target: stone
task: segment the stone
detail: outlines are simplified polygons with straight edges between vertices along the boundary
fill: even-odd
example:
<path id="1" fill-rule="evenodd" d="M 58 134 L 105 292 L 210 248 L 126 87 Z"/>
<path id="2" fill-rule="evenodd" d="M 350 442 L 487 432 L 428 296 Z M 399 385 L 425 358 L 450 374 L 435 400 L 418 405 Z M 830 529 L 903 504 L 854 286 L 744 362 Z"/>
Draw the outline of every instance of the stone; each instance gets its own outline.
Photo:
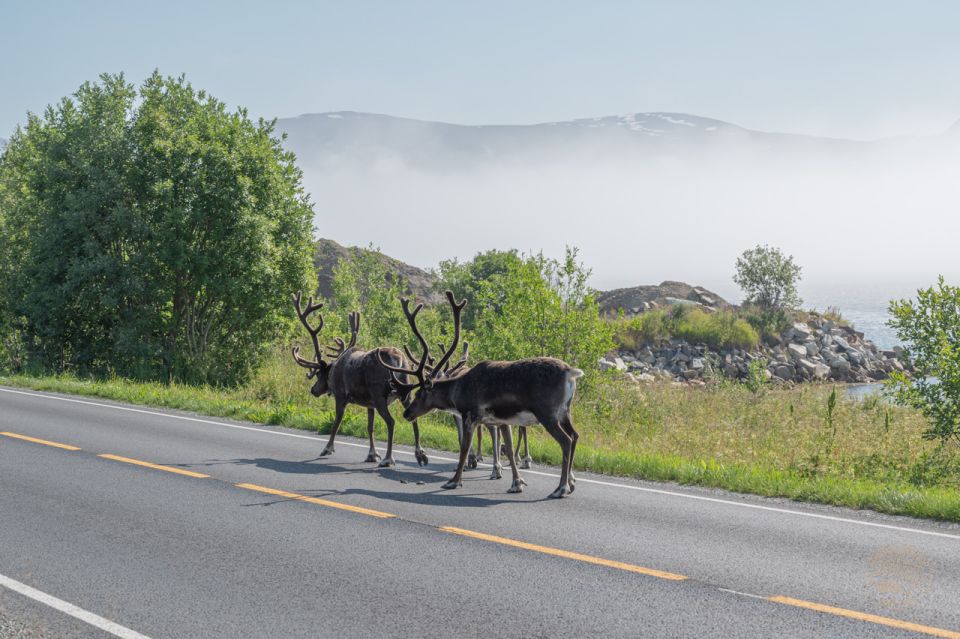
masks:
<path id="1" fill-rule="evenodd" d="M 806 323 L 798 322 L 793 324 L 791 331 L 792 333 L 793 339 L 798 339 L 799 341 L 803 341 L 812 334 L 811 328 Z"/>
<path id="2" fill-rule="evenodd" d="M 785 365 L 781 365 L 776 367 L 773 372 L 773 375 L 783 380 L 787 381 L 793 379 L 795 372 L 793 368 Z"/>
<path id="3" fill-rule="evenodd" d="M 810 341 L 805 344 L 806 352 L 808 357 L 810 357 L 818 354 L 819 348 L 815 341 Z"/>
<path id="4" fill-rule="evenodd" d="M 798 360 L 807 356 L 807 351 L 806 347 L 798 344 L 790 343 L 787 348 L 788 352 L 793 359 Z"/>
<path id="5" fill-rule="evenodd" d="M 685 379 L 690 380 L 697 378 L 701 372 L 693 369 L 688 369 L 683 371 L 682 370 L 682 375 Z"/>
<path id="6" fill-rule="evenodd" d="M 694 358 L 691 362 L 691 368 L 698 371 L 702 372 L 704 368 L 704 363 L 703 359 L 699 358 Z"/>

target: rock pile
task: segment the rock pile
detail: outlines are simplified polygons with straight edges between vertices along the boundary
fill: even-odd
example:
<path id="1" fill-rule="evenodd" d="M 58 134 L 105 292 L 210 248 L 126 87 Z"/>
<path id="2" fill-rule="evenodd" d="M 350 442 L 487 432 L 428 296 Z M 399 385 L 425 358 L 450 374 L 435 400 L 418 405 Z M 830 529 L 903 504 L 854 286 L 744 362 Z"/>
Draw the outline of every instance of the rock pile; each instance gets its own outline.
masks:
<path id="1" fill-rule="evenodd" d="M 705 346 L 674 339 L 659 345 L 646 344 L 635 350 L 623 350 L 600 361 L 601 370 L 615 369 L 623 372 L 636 382 L 666 380 L 696 382 L 712 375 L 738 379 L 747 377 L 749 364 L 757 359 L 765 362 L 767 377 L 780 382 L 834 381 L 860 383 L 886 379 L 893 371 L 909 369 L 901 349 L 881 350 L 860 332 L 832 320 L 815 316 L 808 322 L 798 322 L 773 339 L 751 351 L 739 349 L 712 351 Z"/>

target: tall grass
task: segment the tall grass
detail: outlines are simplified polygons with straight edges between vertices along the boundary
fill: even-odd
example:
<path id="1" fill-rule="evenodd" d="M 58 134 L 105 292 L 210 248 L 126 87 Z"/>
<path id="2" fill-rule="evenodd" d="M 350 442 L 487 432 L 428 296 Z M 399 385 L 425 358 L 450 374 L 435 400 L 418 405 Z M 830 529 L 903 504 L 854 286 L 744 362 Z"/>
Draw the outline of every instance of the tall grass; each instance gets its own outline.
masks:
<path id="1" fill-rule="evenodd" d="M 841 388 L 830 401 L 834 387 L 816 384 L 751 393 L 743 384 L 721 382 L 702 388 L 666 384 L 638 386 L 603 376 L 583 377 L 574 406 L 574 420 L 581 435 L 576 462 L 577 468 L 616 475 L 718 487 L 732 490 L 955 521 L 960 521 L 960 451 L 921 439 L 926 426 L 920 413 L 873 398 L 862 402 L 845 399 Z M 132 382 L 124 379 L 85 380 L 68 377 L 4 377 L 0 383 L 100 397 L 311 430 L 327 432 L 334 416 L 330 399 L 310 397 L 303 373 L 285 354 L 277 354 L 246 386 L 230 389 Z M 421 422 L 425 446 L 455 451 L 458 442 L 450 418 L 434 414 Z M 531 429 L 531 452 L 536 461 L 558 465 L 561 450 L 540 428 Z M 350 408 L 341 432 L 365 437 L 366 424 L 363 409 Z M 399 422 L 397 442 L 412 443 L 412 434 L 394 409 Z M 377 437 L 382 442 L 385 429 L 378 418 Z"/>
<path id="2" fill-rule="evenodd" d="M 712 349 L 719 350 L 731 348 L 751 349 L 759 344 L 759 335 L 750 323 L 732 311 L 720 311 L 708 313 L 696 308 L 692 309 L 678 305 L 670 308 L 654 309 L 629 319 L 619 320 L 617 327 L 616 336 L 619 343 L 628 348 L 636 348 L 645 343 L 656 344 L 663 343 L 672 338 L 682 339 L 694 344 L 704 344 Z"/>

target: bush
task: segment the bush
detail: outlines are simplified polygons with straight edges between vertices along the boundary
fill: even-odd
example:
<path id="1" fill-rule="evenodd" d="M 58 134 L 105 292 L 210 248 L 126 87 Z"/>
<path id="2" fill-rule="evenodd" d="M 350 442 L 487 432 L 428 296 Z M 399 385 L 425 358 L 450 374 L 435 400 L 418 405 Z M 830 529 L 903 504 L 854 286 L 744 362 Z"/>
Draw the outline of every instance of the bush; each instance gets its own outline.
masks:
<path id="1" fill-rule="evenodd" d="M 732 311 L 722 311 L 707 313 L 699 309 L 678 305 L 667 309 L 656 309 L 648 311 L 628 320 L 621 320 L 617 327 L 617 339 L 621 345 L 634 349 L 645 343 L 652 344 L 662 344 L 672 338 L 682 339 L 694 344 L 704 344 L 713 350 L 723 350 L 733 348 L 749 349 L 757 347 L 760 337 L 750 324 Z"/>
<path id="2" fill-rule="evenodd" d="M 577 250 L 569 247 L 562 261 L 550 259 L 540 254 L 508 262 L 505 272 L 488 277 L 480 285 L 477 298 L 469 302 L 475 306 L 477 322 L 474 336 L 475 354 L 477 358 L 511 360 L 536 356 L 554 356 L 588 372 L 595 370 L 600 357 L 613 347 L 613 325 L 600 317 L 598 304 L 585 284 L 591 272 L 576 261 Z"/>
<path id="3" fill-rule="evenodd" d="M 894 372 L 888 384 L 899 403 L 911 406 L 921 411 L 930 425 L 924 436 L 930 439 L 938 439 L 945 444 L 949 439 L 960 444 L 960 287 L 946 285 L 941 276 L 937 286 L 919 290 L 916 300 L 891 301 L 889 325 L 896 330 L 898 338 L 906 344 L 906 354 L 912 360 L 917 376 L 913 380 L 901 372 Z"/>

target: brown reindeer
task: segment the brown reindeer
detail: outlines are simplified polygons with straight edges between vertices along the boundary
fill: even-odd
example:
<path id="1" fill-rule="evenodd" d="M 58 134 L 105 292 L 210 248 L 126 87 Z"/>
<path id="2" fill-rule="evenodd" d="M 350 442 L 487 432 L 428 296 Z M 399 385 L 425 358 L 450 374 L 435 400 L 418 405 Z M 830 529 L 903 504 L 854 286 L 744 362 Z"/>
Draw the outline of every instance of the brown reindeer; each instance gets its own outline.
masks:
<path id="1" fill-rule="evenodd" d="M 460 416 L 464 426 L 457 469 L 454 477 L 442 486 L 448 489 L 461 487 L 464 468 L 475 427 L 480 424 L 503 426 L 510 424 L 527 426 L 540 423 L 559 444 L 563 452 L 560 483 L 550 497 L 559 498 L 573 492 L 576 484 L 572 469 L 578 435 L 571 420 L 570 411 L 577 380 L 584 372 L 558 359 L 546 357 L 531 358 L 514 361 L 483 361 L 468 369 L 444 378 L 439 374 L 456 349 L 460 335 L 460 316 L 466 301 L 457 303 L 452 293 L 447 290 L 446 295 L 453 311 L 454 323 L 454 341 L 431 370 L 426 371 L 430 349 L 416 326 L 416 316 L 422 304 L 411 313 L 408 300 L 402 299 L 403 309 L 411 328 L 421 345 L 423 353 L 414 368 L 399 366 L 381 359 L 383 366 L 395 373 L 413 376 L 417 381 L 413 385 L 395 376 L 394 384 L 400 394 L 408 394 L 417 389 L 415 396 L 404 412 L 404 418 L 412 421 L 434 410 L 450 412 Z M 517 473 L 517 463 L 509 428 L 502 428 L 501 432 L 506 440 L 514 473 L 514 482 L 508 492 L 522 492 L 523 481 Z"/>
<path id="2" fill-rule="evenodd" d="M 313 362 L 300 356 L 298 347 L 293 347 L 292 354 L 298 364 L 308 369 L 307 379 L 316 378 L 310 392 L 317 397 L 327 394 L 333 396 L 335 403 L 335 417 L 328 442 L 319 456 L 327 456 L 335 453 L 335 440 L 348 404 L 360 405 L 367 408 L 369 451 L 366 462 L 375 462 L 381 459 L 376 449 L 373 432 L 376 411 L 387 425 L 388 438 L 385 456 L 379 465 L 385 467 L 394 466 L 393 445 L 395 421 L 388 409 L 389 404 L 398 398 L 405 407 L 410 403 L 409 393 L 395 386 L 393 373 L 380 364 L 385 361 L 396 367 L 408 366 L 408 361 L 399 349 L 388 347 L 365 351 L 355 347 L 360 323 L 360 312 L 350 313 L 351 338 L 348 344 L 338 337 L 334 341 L 336 346 L 328 347 L 330 362 L 324 359 L 318 336 L 324 325 L 322 315 L 316 313 L 320 324 L 315 328 L 310 324 L 309 316 L 323 308 L 321 303 L 314 304 L 312 296 L 308 300 L 306 309 L 301 308 L 301 293 L 292 295 L 294 307 L 300 320 L 310 335 L 317 359 Z M 415 439 L 415 456 L 419 465 L 427 465 L 428 459 L 421 446 L 418 422 L 412 420 Z"/>

